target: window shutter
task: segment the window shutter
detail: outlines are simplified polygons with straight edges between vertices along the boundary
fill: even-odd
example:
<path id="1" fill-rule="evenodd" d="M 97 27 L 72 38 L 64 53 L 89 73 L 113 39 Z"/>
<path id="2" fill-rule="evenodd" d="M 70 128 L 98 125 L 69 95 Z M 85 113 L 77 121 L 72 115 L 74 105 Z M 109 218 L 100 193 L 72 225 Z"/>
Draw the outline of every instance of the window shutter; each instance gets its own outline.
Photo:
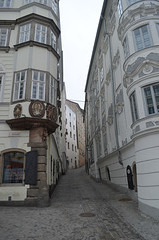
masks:
<path id="1" fill-rule="evenodd" d="M 25 184 L 36 185 L 37 183 L 37 151 L 29 151 L 31 152 L 27 152 L 26 155 L 25 173 Z"/>

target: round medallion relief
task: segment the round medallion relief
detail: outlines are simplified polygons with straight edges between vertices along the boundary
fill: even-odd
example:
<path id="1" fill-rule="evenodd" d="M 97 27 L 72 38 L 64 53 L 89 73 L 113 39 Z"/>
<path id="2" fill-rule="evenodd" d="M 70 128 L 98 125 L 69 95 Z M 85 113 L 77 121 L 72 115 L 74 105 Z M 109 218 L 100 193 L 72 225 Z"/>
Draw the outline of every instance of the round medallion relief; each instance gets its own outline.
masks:
<path id="1" fill-rule="evenodd" d="M 37 117 L 42 118 L 45 114 L 45 107 L 44 103 L 43 103 L 39 101 L 34 101 L 30 103 L 29 108 L 29 112 L 32 117 Z"/>

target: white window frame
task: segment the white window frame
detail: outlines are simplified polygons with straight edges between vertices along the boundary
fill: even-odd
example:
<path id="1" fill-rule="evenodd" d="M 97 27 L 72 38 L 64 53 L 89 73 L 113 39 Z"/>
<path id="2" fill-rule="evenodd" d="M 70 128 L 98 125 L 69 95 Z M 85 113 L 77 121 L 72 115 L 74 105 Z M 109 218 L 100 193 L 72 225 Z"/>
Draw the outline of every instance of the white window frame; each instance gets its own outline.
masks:
<path id="1" fill-rule="evenodd" d="M 159 83 L 153 83 L 155 84 L 148 85 L 143 87 L 142 90 L 143 88 L 143 93 L 144 97 L 145 105 L 147 115 L 155 114 L 159 113 L 159 101 L 157 105 L 156 97 L 158 97 L 159 99 L 159 94 L 157 95 L 155 95 L 154 87 L 157 86 L 159 87 Z M 145 89 L 148 88 L 150 89 L 150 93 L 152 93 L 148 96 L 146 96 Z M 150 112 L 149 109 L 151 107 L 155 110 L 152 112 Z M 148 102 L 151 98 L 151 103 L 149 102 L 148 104 Z M 157 107 L 158 105 L 158 109 Z"/>
<path id="2" fill-rule="evenodd" d="M 26 80 L 27 76 L 27 71 L 23 71 L 15 73 L 14 84 L 13 100 L 13 101 L 17 101 L 22 100 L 25 98 Z M 22 78 L 22 73 L 24 73 L 24 78 Z M 18 80 L 18 76 L 19 74 L 19 78 Z"/>
<path id="3" fill-rule="evenodd" d="M 0 0 L 0 8 L 10 8 L 11 6 L 11 4 L 12 0 Z"/>
<path id="4" fill-rule="evenodd" d="M 30 23 L 20 26 L 19 37 L 19 43 L 21 43 L 26 42 L 30 40 L 30 33 L 31 27 L 31 23 Z"/>
<path id="5" fill-rule="evenodd" d="M 51 5 L 52 9 L 55 13 L 57 16 L 58 11 L 58 7 L 56 1 L 57 0 L 51 0 Z"/>
<path id="6" fill-rule="evenodd" d="M 122 1 L 120 0 L 118 2 L 118 8 L 119 18 L 120 18 L 123 12 Z"/>
<path id="7" fill-rule="evenodd" d="M 0 48 L 1 47 L 7 46 L 8 33 L 8 29 L 6 28 L 0 28 Z M 2 41 L 6 41 L 5 42 L 4 44 L 1 44 Z M 7 31 L 6 32 L 4 35 L 3 30 Z M 3 39 L 4 39 L 5 40 L 3 40 Z"/>
<path id="8" fill-rule="evenodd" d="M 33 0 L 24 0 L 24 5 L 29 4 L 33 2 Z"/>
<path id="9" fill-rule="evenodd" d="M 137 104 L 136 96 L 136 92 L 135 91 L 130 95 L 130 99 L 129 97 L 130 101 L 131 113 L 133 122 L 137 121 L 139 118 Z"/>
<path id="10" fill-rule="evenodd" d="M 50 31 L 50 44 L 56 51 L 57 47 L 57 38 L 53 31 Z"/>
<path id="11" fill-rule="evenodd" d="M 3 96 L 4 80 L 4 73 L 0 73 L 0 102 L 2 102 Z"/>
<path id="12" fill-rule="evenodd" d="M 49 103 L 50 103 L 56 106 L 57 98 L 57 82 L 51 75 L 50 77 L 49 92 Z"/>
<path id="13" fill-rule="evenodd" d="M 31 99 L 35 99 L 45 101 L 45 93 L 46 77 L 46 73 L 39 71 L 35 71 L 37 70 L 33 71 L 32 72 L 32 80 L 31 95 Z M 35 74 L 34 76 L 35 72 L 37 75 L 37 79 L 34 78 Z M 43 80 L 41 80 L 42 74 L 43 76 Z M 41 93 L 43 93 L 42 96 L 41 95 L 40 97 Z"/>
<path id="14" fill-rule="evenodd" d="M 43 43 L 46 44 L 47 40 L 47 26 L 36 23 L 35 26 L 34 40 L 37 42 Z M 44 36 L 44 41 L 43 39 Z"/>
<path id="15" fill-rule="evenodd" d="M 150 31 L 149 26 L 148 24 L 144 25 L 143 25 L 133 30 L 133 34 L 136 48 L 137 51 L 139 51 L 146 48 L 151 47 L 153 45 Z M 149 44 L 147 46 L 145 39 L 144 40 L 144 35 L 142 31 L 142 29 L 145 27 L 147 27 L 148 39 Z M 136 30 L 140 31 L 139 32 L 139 38 L 140 44 L 143 46 L 139 47 L 139 45 L 137 42 L 139 40 L 136 38 L 135 33 Z"/>

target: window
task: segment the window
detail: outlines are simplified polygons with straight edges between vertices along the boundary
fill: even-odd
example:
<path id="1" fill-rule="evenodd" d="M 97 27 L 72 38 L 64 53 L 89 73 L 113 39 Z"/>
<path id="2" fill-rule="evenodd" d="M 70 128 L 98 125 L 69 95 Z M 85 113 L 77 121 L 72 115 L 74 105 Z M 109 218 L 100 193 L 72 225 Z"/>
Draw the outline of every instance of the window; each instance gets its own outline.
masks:
<path id="1" fill-rule="evenodd" d="M 122 6 L 121 0 L 119 0 L 118 3 L 118 8 L 119 18 L 121 16 L 123 11 Z"/>
<path id="2" fill-rule="evenodd" d="M 20 43 L 25 42 L 30 40 L 30 34 L 31 24 L 27 24 L 20 27 L 19 42 Z"/>
<path id="3" fill-rule="evenodd" d="M 69 145 L 69 141 L 68 144 L 68 150 L 70 148 Z"/>
<path id="4" fill-rule="evenodd" d="M 32 0 L 24 0 L 24 4 L 28 4 L 34 1 Z"/>
<path id="5" fill-rule="evenodd" d="M 0 0 L 0 7 L 6 7 L 7 8 L 11 6 L 11 0 Z"/>
<path id="6" fill-rule="evenodd" d="M 130 5 L 137 2 L 142 1 L 140 0 L 128 0 L 128 4 Z"/>
<path id="7" fill-rule="evenodd" d="M 39 1 L 39 3 L 47 5 L 47 0 L 37 0 L 38 3 Z"/>
<path id="8" fill-rule="evenodd" d="M 50 39 L 50 44 L 56 51 L 56 36 L 51 30 Z"/>
<path id="9" fill-rule="evenodd" d="M 57 5 L 56 0 L 51 0 L 51 6 L 54 12 L 57 14 Z"/>
<path id="10" fill-rule="evenodd" d="M 4 83 L 3 84 L 4 80 L 4 74 L 0 74 L 0 103 L 2 100 L 3 89 L 3 85 Z"/>
<path id="11" fill-rule="evenodd" d="M 72 132 L 70 130 L 70 138 L 72 138 Z"/>
<path id="12" fill-rule="evenodd" d="M 140 50 L 151 46 L 152 44 L 150 36 L 150 31 L 149 33 L 148 25 L 145 25 L 141 27 L 134 30 L 134 34 L 136 45 L 137 50 Z"/>
<path id="13" fill-rule="evenodd" d="M 35 35 L 34 40 L 38 42 L 46 44 L 47 32 L 47 27 L 39 24 L 35 24 Z"/>
<path id="14" fill-rule="evenodd" d="M 150 85 L 143 88 L 144 92 L 144 93 L 146 104 L 148 114 L 150 114 L 159 113 L 159 84 L 153 84 L 155 85 Z"/>
<path id="15" fill-rule="evenodd" d="M 72 143 L 72 151 L 74 151 L 74 145 Z"/>
<path id="16" fill-rule="evenodd" d="M 131 107 L 132 119 L 134 123 L 138 118 L 137 106 L 136 101 L 136 97 L 135 92 L 133 92 L 130 97 L 130 105 Z"/>
<path id="17" fill-rule="evenodd" d="M 7 44 L 7 43 L 8 29 L 4 28 L 0 28 L 0 46 L 6 46 Z"/>
<path id="18" fill-rule="evenodd" d="M 24 153 L 13 151 L 14 152 L 9 152 L 4 154 L 4 159 L 3 176 L 3 183 L 22 183 L 23 181 L 23 175 L 24 157 Z"/>
<path id="19" fill-rule="evenodd" d="M 49 92 L 50 90 L 49 98 L 49 102 L 52 104 L 56 106 L 57 96 L 57 82 L 51 75 L 50 80 L 50 85 Z"/>
<path id="20" fill-rule="evenodd" d="M 34 99 L 45 100 L 45 82 L 46 74 L 42 72 L 34 71 L 32 73 L 32 89 L 31 98 Z"/>
<path id="21" fill-rule="evenodd" d="M 15 101 L 24 99 L 25 95 L 26 78 L 27 73 L 26 71 L 21 71 L 23 72 L 19 72 L 15 74 L 14 85 L 14 92 L 13 97 L 14 95 L 13 100 Z"/>
<path id="22" fill-rule="evenodd" d="M 126 59 L 130 54 L 129 49 L 129 47 L 128 40 L 126 36 L 123 42 L 124 55 Z"/>

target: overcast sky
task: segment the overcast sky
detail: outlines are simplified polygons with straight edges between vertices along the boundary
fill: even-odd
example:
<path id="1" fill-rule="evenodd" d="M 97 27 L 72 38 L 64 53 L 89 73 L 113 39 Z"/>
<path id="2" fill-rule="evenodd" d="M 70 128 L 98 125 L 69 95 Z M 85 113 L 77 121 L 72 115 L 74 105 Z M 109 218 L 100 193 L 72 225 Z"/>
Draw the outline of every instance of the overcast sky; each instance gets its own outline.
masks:
<path id="1" fill-rule="evenodd" d="M 67 99 L 74 101 L 79 100 L 77 103 L 83 108 L 84 105 L 82 101 L 84 101 L 85 97 L 85 93 L 84 93 L 89 66 L 96 34 L 97 29 L 100 15 L 103 3 L 103 0 L 60 0 L 60 11 L 61 23 L 62 45 L 64 57 L 64 80 L 66 87 L 66 95 Z"/>

